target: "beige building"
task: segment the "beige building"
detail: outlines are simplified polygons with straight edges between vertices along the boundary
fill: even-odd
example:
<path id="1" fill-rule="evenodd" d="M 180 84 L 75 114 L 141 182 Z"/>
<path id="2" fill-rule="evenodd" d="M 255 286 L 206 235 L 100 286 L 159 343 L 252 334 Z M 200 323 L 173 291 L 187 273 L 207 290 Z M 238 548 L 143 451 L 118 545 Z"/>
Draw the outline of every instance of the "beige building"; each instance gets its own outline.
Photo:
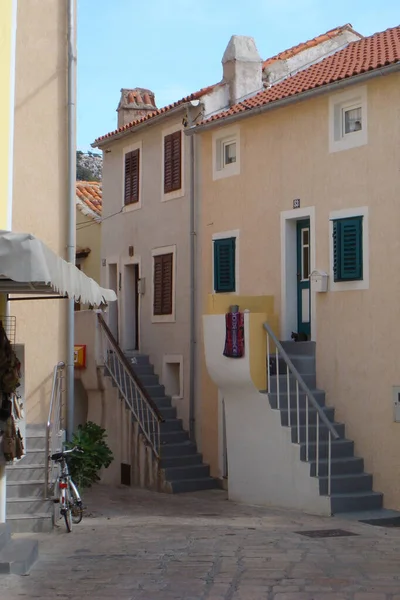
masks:
<path id="1" fill-rule="evenodd" d="M 201 244 L 201 310 L 203 316 L 204 356 L 201 384 L 203 453 L 215 477 L 227 477 L 230 497 L 249 502 L 296 507 L 322 513 L 380 509 L 383 501 L 385 508 L 400 509 L 400 449 L 398 400 L 400 376 L 396 352 L 399 278 L 397 242 L 399 171 L 400 27 L 351 42 L 317 63 L 274 80 L 265 90 L 207 118 L 192 132 L 201 144 L 199 201 L 202 210 L 197 234 Z M 225 313 L 236 304 L 244 314 L 245 350 L 242 360 L 223 357 L 225 338 Z M 262 85 L 261 60 L 255 70 L 252 56 L 250 76 Z M 270 351 L 265 369 L 268 350 L 263 322 L 268 322 Z M 277 355 L 272 353 L 276 336 L 282 342 Z M 240 80 L 243 74 L 238 68 L 234 75 Z M 268 387 L 270 395 L 258 393 Z M 331 424 L 326 426 L 322 413 Z"/>

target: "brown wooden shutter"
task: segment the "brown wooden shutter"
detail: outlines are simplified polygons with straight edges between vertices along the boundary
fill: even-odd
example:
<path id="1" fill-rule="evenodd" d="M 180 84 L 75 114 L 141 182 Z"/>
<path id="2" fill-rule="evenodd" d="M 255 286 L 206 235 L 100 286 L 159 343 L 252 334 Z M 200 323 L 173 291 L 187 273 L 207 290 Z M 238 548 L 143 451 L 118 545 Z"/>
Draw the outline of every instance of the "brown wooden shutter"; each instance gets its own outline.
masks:
<path id="1" fill-rule="evenodd" d="M 139 183 L 140 151 L 138 149 L 125 154 L 125 189 L 124 196 L 125 205 L 139 202 Z"/>
<path id="2" fill-rule="evenodd" d="M 154 289 L 153 312 L 154 315 L 171 315 L 173 311 L 173 253 L 156 256 L 154 258 Z"/>
<path id="3" fill-rule="evenodd" d="M 182 158 L 181 153 L 181 145 L 182 141 L 181 131 L 178 131 L 164 137 L 164 193 L 169 193 L 181 189 L 181 162 Z"/>

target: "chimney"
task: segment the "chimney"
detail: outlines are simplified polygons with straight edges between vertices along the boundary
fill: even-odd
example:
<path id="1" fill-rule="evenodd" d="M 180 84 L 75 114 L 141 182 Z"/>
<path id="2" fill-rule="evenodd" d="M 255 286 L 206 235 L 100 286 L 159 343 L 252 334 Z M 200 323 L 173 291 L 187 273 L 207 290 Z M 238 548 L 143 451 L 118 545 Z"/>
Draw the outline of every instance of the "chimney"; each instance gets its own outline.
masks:
<path id="1" fill-rule="evenodd" d="M 226 49 L 222 60 L 223 70 L 223 79 L 225 83 L 229 85 L 230 105 L 233 105 L 245 97 L 258 92 L 263 89 L 262 76 L 262 60 L 258 52 L 254 39 L 251 37 L 234 35 L 231 38 Z"/>
<path id="2" fill-rule="evenodd" d="M 131 122 L 139 119 L 156 110 L 155 97 L 153 92 L 147 89 L 139 88 L 133 89 L 121 89 L 121 98 L 117 109 L 118 115 L 118 128 L 119 128 Z"/>

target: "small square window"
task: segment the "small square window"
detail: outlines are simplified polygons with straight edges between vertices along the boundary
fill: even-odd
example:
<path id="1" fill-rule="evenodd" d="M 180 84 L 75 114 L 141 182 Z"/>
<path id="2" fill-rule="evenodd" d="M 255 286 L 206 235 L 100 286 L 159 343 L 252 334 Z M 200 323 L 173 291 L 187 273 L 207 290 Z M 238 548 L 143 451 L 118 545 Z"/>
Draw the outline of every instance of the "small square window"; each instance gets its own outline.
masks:
<path id="1" fill-rule="evenodd" d="M 345 109 L 343 111 L 343 135 L 350 134 L 362 130 L 362 110 L 361 106 Z"/>
<path id="2" fill-rule="evenodd" d="M 222 163 L 223 167 L 232 164 L 236 162 L 236 142 L 234 141 L 226 141 L 228 142 L 223 142 L 222 147 L 223 156 L 222 159 Z"/>

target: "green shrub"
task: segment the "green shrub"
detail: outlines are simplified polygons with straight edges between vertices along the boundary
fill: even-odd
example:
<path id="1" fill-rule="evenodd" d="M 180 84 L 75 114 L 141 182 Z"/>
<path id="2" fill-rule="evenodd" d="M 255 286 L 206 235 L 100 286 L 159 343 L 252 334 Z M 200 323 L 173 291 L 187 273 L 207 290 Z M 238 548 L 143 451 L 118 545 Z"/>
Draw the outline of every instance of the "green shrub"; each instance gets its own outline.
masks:
<path id="1" fill-rule="evenodd" d="M 91 487 L 92 484 L 100 480 L 98 473 L 103 467 L 107 468 L 114 459 L 113 455 L 105 440 L 107 436 L 105 429 L 104 429 L 89 420 L 85 425 L 80 425 L 77 431 L 73 436 L 72 441 L 66 444 L 68 450 L 78 445 L 83 451 L 83 453 L 75 453 L 71 455 L 68 461 L 69 469 L 73 480 L 80 489 Z"/>

